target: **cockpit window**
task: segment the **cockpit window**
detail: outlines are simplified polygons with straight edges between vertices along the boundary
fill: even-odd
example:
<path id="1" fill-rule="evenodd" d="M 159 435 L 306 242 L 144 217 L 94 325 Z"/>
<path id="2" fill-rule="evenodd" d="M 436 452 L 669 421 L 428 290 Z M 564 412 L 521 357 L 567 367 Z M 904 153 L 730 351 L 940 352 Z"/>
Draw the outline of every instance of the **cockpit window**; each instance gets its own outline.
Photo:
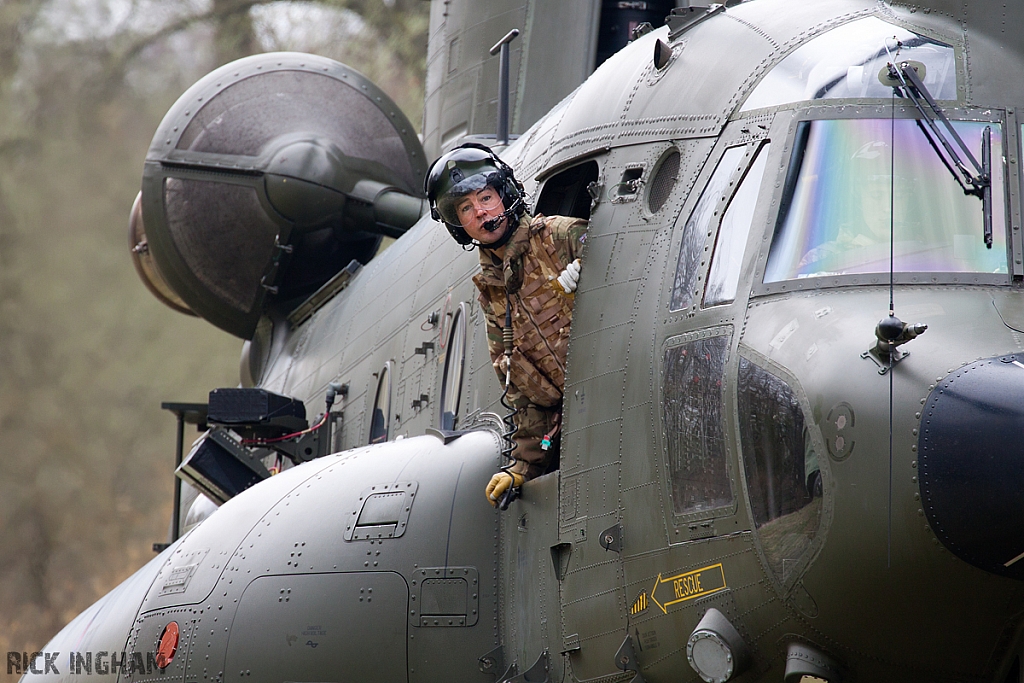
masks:
<path id="1" fill-rule="evenodd" d="M 695 288 L 704 250 L 706 239 L 712 235 L 713 221 L 717 214 L 716 209 L 729 188 L 729 182 L 736 172 L 738 164 L 743 157 L 744 147 L 737 146 L 726 149 L 684 226 L 670 305 L 670 310 L 677 311 L 690 306 L 696 293 Z"/>
<path id="2" fill-rule="evenodd" d="M 936 100 L 957 100 L 955 55 L 952 47 L 873 17 L 868 17 L 844 25 L 820 35 L 795 50 L 774 67 L 753 90 L 740 110 L 745 111 L 803 101 L 844 98 L 889 98 L 893 91 L 879 80 L 879 74 L 899 48 L 899 60 L 912 60 L 925 65 L 924 83 Z"/>
<path id="3" fill-rule="evenodd" d="M 766 560 L 780 582 L 787 583 L 817 536 L 821 522 L 823 483 L 820 464 L 796 394 L 784 379 L 741 356 L 738 371 L 738 411 L 743 464 L 750 509 Z"/>
<path id="4" fill-rule="evenodd" d="M 992 163 L 993 225 L 993 248 L 986 249 L 983 239 L 983 205 L 979 198 L 965 194 L 923 132 L 917 119 L 850 119 L 804 121 L 798 127 L 776 228 L 763 281 L 769 283 L 802 278 L 864 273 L 887 273 L 890 268 L 890 222 L 893 230 L 893 270 L 899 272 L 962 273 L 1007 273 L 1003 170 L 1000 162 Z M 992 130 L 992 159 L 1003 158 L 1001 128 L 997 123 L 954 121 L 953 125 L 975 157 L 981 159 L 981 139 L 986 126 Z M 894 163 L 895 181 L 890 175 Z"/>
<path id="5" fill-rule="evenodd" d="M 766 144 L 758 153 L 754 162 L 742 181 L 724 214 L 717 238 L 709 271 L 703 303 L 706 307 L 732 302 L 736 296 L 746 244 L 752 224 L 754 211 L 758 198 L 770 145 Z"/>

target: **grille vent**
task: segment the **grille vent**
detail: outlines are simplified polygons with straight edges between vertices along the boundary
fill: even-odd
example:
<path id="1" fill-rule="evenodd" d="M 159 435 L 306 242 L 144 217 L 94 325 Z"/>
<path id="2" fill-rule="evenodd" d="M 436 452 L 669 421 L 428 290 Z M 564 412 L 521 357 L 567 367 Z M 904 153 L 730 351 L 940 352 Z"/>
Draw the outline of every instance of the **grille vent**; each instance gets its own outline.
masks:
<path id="1" fill-rule="evenodd" d="M 663 207 L 676 183 L 680 165 L 680 154 L 677 148 L 672 148 L 662 159 L 650 185 L 650 190 L 648 196 L 648 209 L 653 213 L 657 213 Z"/>

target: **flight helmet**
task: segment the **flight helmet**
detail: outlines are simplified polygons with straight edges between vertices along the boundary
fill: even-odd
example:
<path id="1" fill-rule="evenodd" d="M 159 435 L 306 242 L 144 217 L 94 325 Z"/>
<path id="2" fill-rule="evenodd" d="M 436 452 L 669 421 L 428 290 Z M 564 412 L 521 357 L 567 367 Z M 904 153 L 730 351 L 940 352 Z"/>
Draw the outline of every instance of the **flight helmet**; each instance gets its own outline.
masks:
<path id="1" fill-rule="evenodd" d="M 506 164 L 488 147 L 474 143 L 465 143 L 443 155 L 432 164 L 425 177 L 424 192 L 429 202 L 433 219 L 443 222 L 449 232 L 458 243 L 464 246 L 473 244 L 482 248 L 497 248 L 507 243 L 515 230 L 519 218 L 525 211 L 523 186 L 515 179 L 512 169 Z M 462 226 L 456 214 L 456 202 L 471 192 L 480 190 L 490 185 L 500 197 L 505 211 L 498 217 L 489 222 L 493 228 L 484 225 L 486 229 L 496 229 L 503 219 L 510 220 L 510 227 L 498 242 L 490 244 L 481 244 L 472 239 Z"/>

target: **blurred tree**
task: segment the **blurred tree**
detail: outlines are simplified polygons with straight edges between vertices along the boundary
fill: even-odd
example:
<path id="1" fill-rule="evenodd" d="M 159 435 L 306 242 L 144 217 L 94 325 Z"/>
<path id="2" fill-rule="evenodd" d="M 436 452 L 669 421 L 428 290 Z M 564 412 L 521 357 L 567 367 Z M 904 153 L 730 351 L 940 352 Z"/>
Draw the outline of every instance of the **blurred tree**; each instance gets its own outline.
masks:
<path id="1" fill-rule="evenodd" d="M 422 104 L 429 3 L 419 0 L 324 0 L 317 2 L 251 0 L 0 0 L 0 651 L 38 650 L 66 622 L 152 557 L 151 543 L 165 538 L 170 513 L 174 419 L 158 407 L 164 400 L 203 401 L 210 388 L 236 385 L 239 342 L 200 320 L 175 314 L 158 303 L 137 280 L 127 254 L 127 214 L 139 186 L 142 161 L 155 128 L 170 104 L 195 80 L 226 61 L 264 50 L 300 50 L 340 59 L 374 79 L 418 123 Z"/>
<path id="2" fill-rule="evenodd" d="M 214 43 L 216 62 L 220 65 L 257 52 L 257 43 L 253 28 L 253 23 L 250 11 L 253 2 L 241 2 L 237 0 L 213 0 L 211 12 L 216 23 Z"/>

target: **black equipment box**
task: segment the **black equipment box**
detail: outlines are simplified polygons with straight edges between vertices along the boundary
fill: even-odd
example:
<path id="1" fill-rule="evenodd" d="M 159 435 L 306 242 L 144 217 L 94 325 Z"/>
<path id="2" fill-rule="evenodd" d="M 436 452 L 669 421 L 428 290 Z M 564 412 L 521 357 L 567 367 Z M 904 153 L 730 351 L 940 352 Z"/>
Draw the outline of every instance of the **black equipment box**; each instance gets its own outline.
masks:
<path id="1" fill-rule="evenodd" d="M 229 426 L 235 428 L 252 428 L 259 432 L 268 427 L 272 431 L 288 432 L 305 430 L 308 426 L 304 405 L 302 401 L 270 392 L 259 388 L 220 388 L 209 392 L 208 423 Z"/>

